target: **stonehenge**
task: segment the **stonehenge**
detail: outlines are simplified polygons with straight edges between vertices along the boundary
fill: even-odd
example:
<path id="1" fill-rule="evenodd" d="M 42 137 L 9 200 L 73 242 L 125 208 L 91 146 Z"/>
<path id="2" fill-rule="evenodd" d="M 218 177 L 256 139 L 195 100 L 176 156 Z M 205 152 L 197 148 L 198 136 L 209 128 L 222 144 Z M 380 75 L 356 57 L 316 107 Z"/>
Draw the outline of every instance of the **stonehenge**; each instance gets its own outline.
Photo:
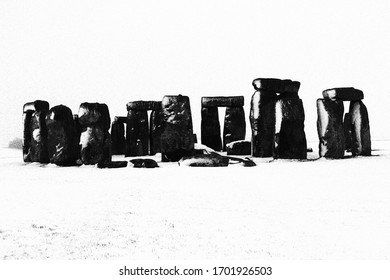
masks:
<path id="1" fill-rule="evenodd" d="M 125 124 L 127 120 L 127 118 L 126 117 L 122 117 L 116 116 L 113 121 L 111 125 L 111 145 L 112 155 L 118 155 L 125 154 L 126 143 L 125 134 Z"/>

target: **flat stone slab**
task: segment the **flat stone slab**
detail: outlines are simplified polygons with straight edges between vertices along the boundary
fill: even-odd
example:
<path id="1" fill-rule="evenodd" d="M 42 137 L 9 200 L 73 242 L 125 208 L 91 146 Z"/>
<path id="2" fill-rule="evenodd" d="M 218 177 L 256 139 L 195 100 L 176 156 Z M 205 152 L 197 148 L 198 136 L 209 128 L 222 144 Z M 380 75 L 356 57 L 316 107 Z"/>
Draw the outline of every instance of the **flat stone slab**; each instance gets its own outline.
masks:
<path id="1" fill-rule="evenodd" d="M 300 82 L 298 81 L 294 81 L 287 79 L 281 80 L 283 79 L 269 78 L 259 78 L 254 80 L 253 80 L 252 84 L 255 89 L 255 90 L 259 91 L 260 90 L 264 90 L 278 93 L 282 94 L 286 93 L 297 94 L 299 90 L 300 86 Z"/>
<path id="2" fill-rule="evenodd" d="M 181 166 L 196 167 L 225 167 L 229 165 L 229 159 L 226 157 L 221 156 L 214 154 L 211 155 L 207 154 L 205 154 L 200 155 L 196 155 L 188 157 L 184 157 L 179 161 L 179 165 Z"/>
<path id="3" fill-rule="evenodd" d="M 368 113 L 366 106 L 364 105 L 362 101 L 354 101 L 350 103 L 350 107 L 349 112 L 351 116 L 351 151 L 353 156 L 359 156 L 357 155 L 367 156 L 371 156 L 371 144 L 370 129 Z"/>
<path id="4" fill-rule="evenodd" d="M 47 101 L 37 100 L 35 101 L 26 103 L 23 107 L 23 112 L 32 111 L 48 111 L 49 109 L 49 104 Z"/>
<path id="5" fill-rule="evenodd" d="M 203 107 L 240 107 L 244 106 L 244 96 L 236 96 L 226 97 L 220 96 L 217 96 L 213 97 L 202 97 L 201 102 Z"/>
<path id="6" fill-rule="evenodd" d="M 110 169 L 117 168 L 122 168 L 127 167 L 128 163 L 127 161 L 111 161 L 109 162 L 99 162 L 97 165 L 98 168 L 106 168 Z"/>
<path id="7" fill-rule="evenodd" d="M 336 88 L 328 89 L 323 91 L 323 97 L 329 99 L 333 100 L 352 101 L 362 100 L 364 97 L 364 95 L 362 91 L 358 89 L 356 89 L 352 87 L 342 87 L 340 88 Z"/>
<path id="8" fill-rule="evenodd" d="M 161 101 L 131 101 L 133 102 L 128 102 L 126 105 L 127 110 L 142 110 L 140 111 L 147 110 L 145 111 L 152 110 L 159 110 L 160 107 L 161 109 Z"/>
<path id="9" fill-rule="evenodd" d="M 130 163 L 133 168 L 157 168 L 159 167 L 157 162 L 155 160 L 151 159 L 133 159 L 129 161 Z"/>
<path id="10" fill-rule="evenodd" d="M 91 103 L 85 102 L 80 105 L 78 116 L 80 127 L 86 127 L 94 125 L 100 126 L 103 130 L 108 131 L 110 127 L 111 121 L 108 106 L 103 103 Z"/>
<path id="11" fill-rule="evenodd" d="M 240 141 L 235 141 L 228 144 L 226 146 L 227 155 L 250 155 L 251 153 L 251 141 L 248 141 L 242 140 Z"/>
<path id="12" fill-rule="evenodd" d="M 114 120 L 113 122 L 117 123 L 121 123 L 125 124 L 127 120 L 127 117 L 123 116 L 116 116 L 115 115 Z"/>

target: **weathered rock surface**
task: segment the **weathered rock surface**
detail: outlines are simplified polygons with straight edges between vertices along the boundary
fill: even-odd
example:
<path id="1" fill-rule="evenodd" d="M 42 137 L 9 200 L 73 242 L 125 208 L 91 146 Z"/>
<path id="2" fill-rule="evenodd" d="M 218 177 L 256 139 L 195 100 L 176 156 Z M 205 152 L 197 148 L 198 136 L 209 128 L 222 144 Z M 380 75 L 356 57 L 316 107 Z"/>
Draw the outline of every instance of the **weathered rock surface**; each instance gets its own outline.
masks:
<path id="1" fill-rule="evenodd" d="M 367 156 L 371 156 L 371 143 L 370 130 L 369 119 L 367 109 L 365 105 L 364 105 L 362 101 L 355 101 L 351 102 L 349 112 L 351 115 L 351 127 L 352 125 L 351 134 L 351 151 L 353 156 L 359 156 L 357 155 Z"/>
<path id="2" fill-rule="evenodd" d="M 319 156 L 322 157 L 339 159 L 344 157 L 345 145 L 345 141 L 343 123 L 344 106 L 342 101 L 335 101 L 328 99 L 317 99 L 317 112 L 318 116 L 317 123 L 317 128 L 319 140 Z"/>
<path id="3" fill-rule="evenodd" d="M 148 118 L 147 111 L 129 110 L 127 115 L 126 136 L 126 151 L 125 156 L 141 156 L 148 155 L 149 149 L 149 137 Z"/>
<path id="4" fill-rule="evenodd" d="M 179 164 L 180 166 L 199 167 L 224 167 L 228 166 L 230 160 L 226 157 L 220 156 L 216 154 L 203 154 L 201 155 L 196 155 L 188 157 L 184 157 L 180 159 Z"/>
<path id="5" fill-rule="evenodd" d="M 260 91 L 258 90 L 263 90 L 267 92 L 273 92 L 283 94 L 292 94 L 292 96 L 297 96 L 300 86 L 300 82 L 287 79 L 283 80 L 282 79 L 268 78 L 258 78 L 253 81 L 252 84 L 255 89 L 255 90 Z"/>
<path id="6" fill-rule="evenodd" d="M 228 144 L 226 146 L 227 155 L 250 155 L 251 153 L 251 142 L 249 141 L 241 140 L 239 141 L 235 141 Z"/>
<path id="7" fill-rule="evenodd" d="M 101 103 L 89 103 L 85 102 L 80 105 L 78 116 L 79 123 L 81 127 L 85 127 L 94 125 L 101 127 L 104 131 L 108 131 L 110 127 L 111 122 L 109 112 L 108 105 Z"/>
<path id="8" fill-rule="evenodd" d="M 126 106 L 127 107 L 127 111 L 132 110 L 142 111 L 155 110 L 159 110 L 161 107 L 161 102 L 157 101 L 131 101 L 133 102 L 128 102 Z"/>
<path id="9" fill-rule="evenodd" d="M 36 111 L 48 111 L 49 109 L 49 104 L 47 101 L 37 100 L 36 101 L 25 103 L 23 107 L 23 112 L 31 111 L 35 112 Z"/>
<path id="10" fill-rule="evenodd" d="M 152 111 L 150 117 L 150 136 L 149 134 L 150 142 L 150 155 L 153 155 L 161 152 L 161 136 L 163 129 L 163 119 L 162 115 L 161 102 L 158 102 L 159 106 L 158 109 Z"/>
<path id="11" fill-rule="evenodd" d="M 279 158 L 286 159 L 307 159 L 307 144 L 304 129 L 304 112 L 302 100 L 298 99 L 282 99 L 275 102 L 275 129 L 274 152 L 273 154 L 275 159 Z"/>
<path id="12" fill-rule="evenodd" d="M 352 133 L 352 124 L 351 115 L 348 111 L 348 113 L 345 113 L 343 125 L 344 130 L 345 144 L 345 150 L 347 151 L 351 151 Z"/>
<path id="13" fill-rule="evenodd" d="M 201 112 L 201 143 L 217 151 L 222 150 L 222 144 L 220 131 L 220 127 L 218 111 L 218 107 L 202 107 Z"/>
<path id="14" fill-rule="evenodd" d="M 124 119 L 119 119 L 119 117 L 115 117 L 113 123 L 112 121 L 111 130 L 111 150 L 113 155 L 116 155 L 125 154 L 126 143 L 125 134 L 125 126 L 123 120 Z M 125 121 L 126 123 L 126 117 L 125 119 L 124 117 Z"/>
<path id="15" fill-rule="evenodd" d="M 223 135 L 223 149 L 225 150 L 228 143 L 239 140 L 245 140 L 246 128 L 245 115 L 243 107 L 226 107 Z"/>
<path id="16" fill-rule="evenodd" d="M 202 107 L 240 107 L 244 106 L 244 96 L 234 96 L 228 97 L 220 96 L 216 96 L 214 97 L 202 97 Z"/>
<path id="17" fill-rule="evenodd" d="M 128 163 L 127 161 L 111 161 L 109 162 L 99 162 L 97 165 L 98 168 L 110 168 L 108 169 L 117 168 L 122 168 L 127 167 Z"/>
<path id="18" fill-rule="evenodd" d="M 133 168 L 155 168 L 159 167 L 156 161 L 152 159 L 131 159 L 130 162 Z"/>
<path id="19" fill-rule="evenodd" d="M 364 95 L 362 91 L 354 88 L 352 87 L 346 87 L 342 88 L 336 88 L 324 90 L 322 94 L 324 98 L 335 100 L 350 101 L 355 101 L 360 100 L 364 98 Z"/>

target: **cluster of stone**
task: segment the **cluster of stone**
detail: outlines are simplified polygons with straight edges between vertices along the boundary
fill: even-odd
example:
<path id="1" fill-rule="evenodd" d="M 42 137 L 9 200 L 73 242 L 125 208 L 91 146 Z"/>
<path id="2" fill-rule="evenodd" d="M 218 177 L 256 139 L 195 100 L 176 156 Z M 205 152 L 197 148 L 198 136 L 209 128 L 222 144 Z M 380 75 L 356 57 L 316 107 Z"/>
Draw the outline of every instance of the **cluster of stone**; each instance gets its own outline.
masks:
<path id="1" fill-rule="evenodd" d="M 305 114 L 302 101 L 297 94 L 301 84 L 297 81 L 263 78 L 259 78 L 254 80 L 252 84 L 256 91 L 252 96 L 250 114 L 250 120 L 252 132 L 252 156 L 257 157 L 270 157 L 286 159 L 307 159 L 307 145 L 304 127 Z"/>
<path id="2" fill-rule="evenodd" d="M 365 97 L 362 91 L 351 87 L 346 88 L 334 88 L 323 91 L 323 98 L 317 100 L 317 114 L 318 112 L 317 128 L 319 140 L 319 157 L 334 158 L 334 159 L 343 158 L 346 150 L 351 151 L 353 156 L 363 155 L 367 156 L 371 155 L 371 143 L 369 121 L 367 109 L 361 100 Z M 344 115 L 344 106 L 343 101 L 350 101 L 349 112 Z"/>
<path id="3" fill-rule="evenodd" d="M 124 152 L 125 156 L 142 156 L 150 154 L 151 155 L 161 152 L 162 113 L 162 102 L 154 101 L 135 101 L 127 103 L 127 110 L 128 112 L 126 120 L 126 132 L 125 145 L 123 145 L 124 134 L 120 130 L 120 135 L 115 134 L 115 139 L 120 139 L 120 143 L 117 142 L 113 143 L 118 154 Z M 124 125 L 123 118 L 117 118 L 121 123 L 120 129 L 124 130 L 123 125 Z M 151 111 L 150 118 L 150 126 L 148 120 L 148 111 Z"/>
<path id="4" fill-rule="evenodd" d="M 245 139 L 246 127 L 245 116 L 243 107 L 244 103 L 244 96 L 235 96 L 231 97 L 202 97 L 201 122 L 201 143 L 217 151 L 226 150 L 227 144 L 236 141 Z M 220 126 L 218 112 L 218 107 L 226 107 L 223 132 L 223 143 L 221 140 Z"/>

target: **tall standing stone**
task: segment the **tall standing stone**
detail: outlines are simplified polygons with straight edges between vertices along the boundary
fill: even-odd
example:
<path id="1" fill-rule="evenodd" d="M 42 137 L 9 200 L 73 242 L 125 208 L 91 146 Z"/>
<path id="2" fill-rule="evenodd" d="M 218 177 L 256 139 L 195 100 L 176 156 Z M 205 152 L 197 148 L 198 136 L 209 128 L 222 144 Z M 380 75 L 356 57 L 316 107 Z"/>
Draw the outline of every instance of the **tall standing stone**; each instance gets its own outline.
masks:
<path id="1" fill-rule="evenodd" d="M 162 161 L 177 161 L 184 156 L 188 156 L 193 153 L 194 145 L 192 118 L 189 98 L 187 96 L 177 95 L 169 95 L 163 97 L 162 104 L 163 130 L 161 136 L 161 143 Z"/>
<path id="2" fill-rule="evenodd" d="M 352 124 L 351 115 L 348 111 L 347 113 L 345 113 L 343 124 L 345 141 L 345 150 L 350 152 L 351 151 L 352 133 Z"/>
<path id="3" fill-rule="evenodd" d="M 362 101 L 351 101 L 350 106 L 349 112 L 351 115 L 351 151 L 353 156 L 361 155 L 366 156 L 371 156 L 371 143 L 370 130 L 369 119 L 367 109 L 365 105 L 364 105 Z"/>
<path id="4" fill-rule="evenodd" d="M 162 112 L 161 103 L 162 102 L 156 102 L 155 108 L 152 111 L 150 115 L 150 129 L 149 133 L 150 147 L 150 155 L 154 155 L 157 153 L 161 153 L 161 136 L 163 128 Z"/>
<path id="5" fill-rule="evenodd" d="M 318 117 L 317 124 L 317 128 L 319 140 L 319 157 L 334 158 L 336 159 L 344 157 L 345 145 L 345 141 L 343 124 L 343 120 L 344 106 L 342 101 L 338 100 L 334 101 L 329 99 L 317 99 L 317 111 Z"/>
<path id="6" fill-rule="evenodd" d="M 134 110 L 130 109 L 128 111 L 126 127 L 126 151 L 125 156 L 141 156 L 148 155 L 149 149 L 148 144 L 149 146 L 148 115 L 146 110 Z"/>
<path id="7" fill-rule="evenodd" d="M 114 120 L 111 125 L 111 146 L 112 154 L 114 155 L 118 155 L 125 154 L 126 143 L 125 134 L 125 125 L 127 118 L 125 117 L 115 117 Z"/>
<path id="8" fill-rule="evenodd" d="M 223 135 L 223 149 L 226 150 L 226 145 L 232 142 L 245 139 L 246 129 L 245 115 L 243 107 L 226 107 Z"/>
<path id="9" fill-rule="evenodd" d="M 218 107 L 202 107 L 201 112 L 201 143 L 217 151 L 222 150 L 222 144 L 220 130 L 220 125 L 218 111 Z"/>

